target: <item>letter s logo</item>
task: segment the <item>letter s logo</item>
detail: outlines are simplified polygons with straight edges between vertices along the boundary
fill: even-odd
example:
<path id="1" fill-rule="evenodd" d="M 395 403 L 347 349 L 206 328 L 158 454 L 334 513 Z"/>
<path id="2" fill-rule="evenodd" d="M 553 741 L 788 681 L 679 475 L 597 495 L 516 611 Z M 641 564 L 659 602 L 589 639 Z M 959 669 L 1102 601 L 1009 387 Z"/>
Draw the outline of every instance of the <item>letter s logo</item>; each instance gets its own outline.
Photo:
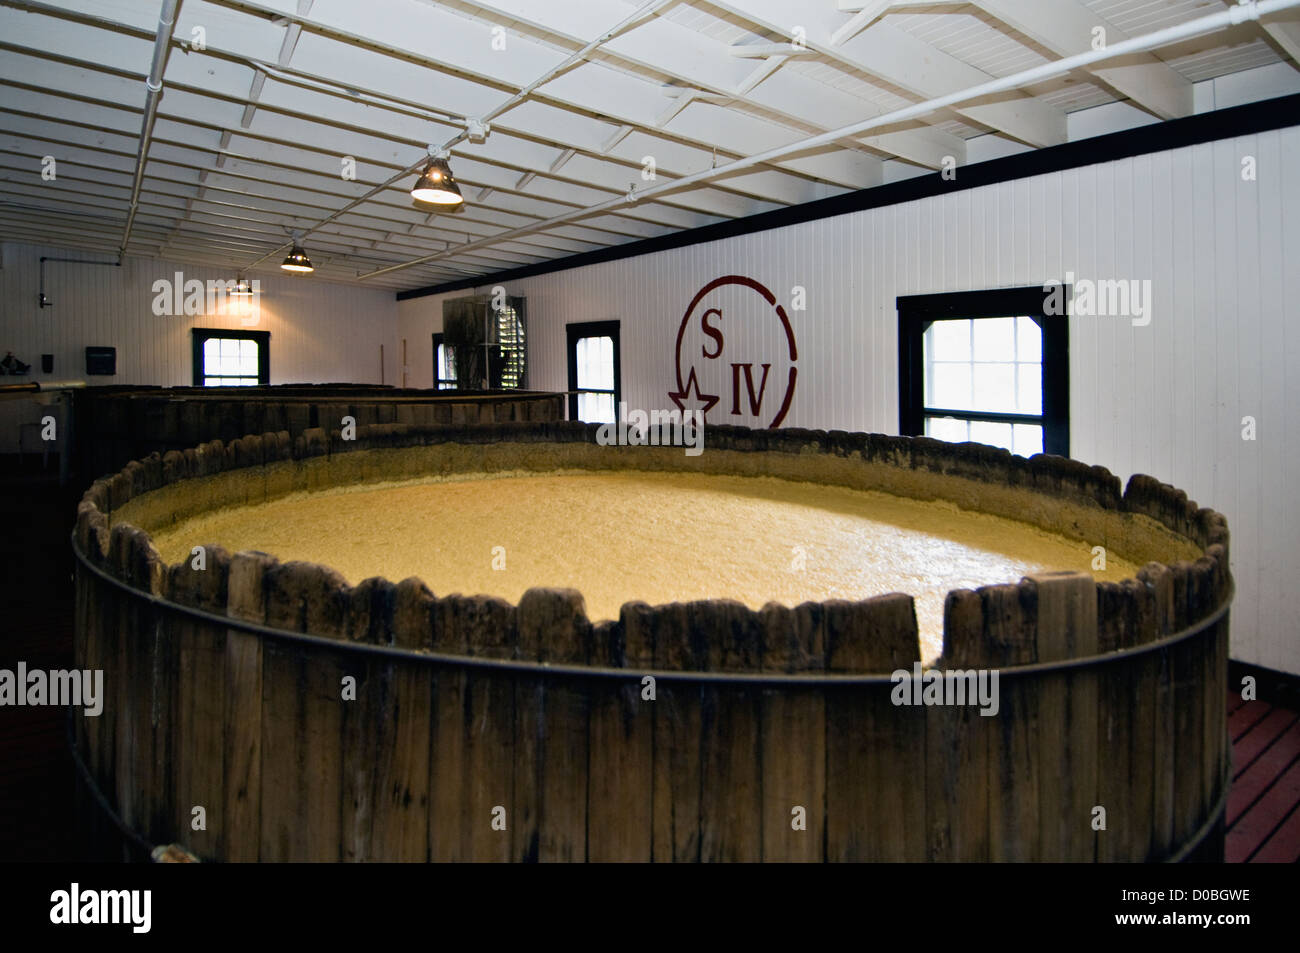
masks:
<path id="1" fill-rule="evenodd" d="M 702 331 L 716 342 L 717 348 L 713 353 L 708 352 L 707 345 L 701 347 L 703 357 L 707 359 L 716 359 L 721 355 L 724 345 L 724 339 L 720 330 L 709 325 L 709 315 L 716 315 L 720 320 L 722 316 L 718 309 L 708 309 L 701 317 Z"/>

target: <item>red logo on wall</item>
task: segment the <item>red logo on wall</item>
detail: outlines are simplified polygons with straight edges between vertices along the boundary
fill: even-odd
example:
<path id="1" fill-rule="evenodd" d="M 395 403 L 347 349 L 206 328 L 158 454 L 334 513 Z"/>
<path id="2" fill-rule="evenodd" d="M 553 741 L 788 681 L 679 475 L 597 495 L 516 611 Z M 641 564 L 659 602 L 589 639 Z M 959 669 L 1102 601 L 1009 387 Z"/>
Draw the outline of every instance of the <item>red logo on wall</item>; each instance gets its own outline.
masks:
<path id="1" fill-rule="evenodd" d="M 707 423 L 728 423 L 776 429 L 789 412 L 796 382 L 797 347 L 787 314 L 771 291 L 754 279 L 733 275 L 717 278 L 700 290 L 687 308 L 676 337 L 675 357 L 677 388 L 667 395 L 682 411 L 700 409 Z"/>

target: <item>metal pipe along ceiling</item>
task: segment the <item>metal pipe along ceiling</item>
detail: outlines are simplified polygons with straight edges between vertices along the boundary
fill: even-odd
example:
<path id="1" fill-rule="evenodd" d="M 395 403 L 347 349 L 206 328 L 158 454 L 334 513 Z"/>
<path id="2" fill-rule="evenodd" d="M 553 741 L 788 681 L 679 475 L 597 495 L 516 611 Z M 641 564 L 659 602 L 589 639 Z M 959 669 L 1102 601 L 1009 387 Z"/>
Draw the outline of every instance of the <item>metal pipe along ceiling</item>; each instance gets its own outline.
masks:
<path id="1" fill-rule="evenodd" d="M 170 54 L 171 36 L 182 0 L 163 0 L 159 18 L 150 72 L 146 80 L 147 92 L 131 195 L 126 223 L 119 251 L 119 262 L 128 246 L 137 210 L 159 102 L 162 93 L 164 72 Z"/>
<path id="2" fill-rule="evenodd" d="M 1064 58 L 832 130 L 635 192 L 632 200 L 639 200 L 705 182 L 797 153 L 860 135 L 870 130 L 923 116 L 947 106 L 1052 78 L 1101 61 L 1148 50 L 1231 26 L 1275 12 L 1300 7 L 1300 0 L 1244 0 L 1238 5 L 1164 29 Z M 461 245 L 448 250 L 375 270 L 358 276 L 362 280 L 420 265 L 626 205 L 630 198 L 620 197 Z"/>

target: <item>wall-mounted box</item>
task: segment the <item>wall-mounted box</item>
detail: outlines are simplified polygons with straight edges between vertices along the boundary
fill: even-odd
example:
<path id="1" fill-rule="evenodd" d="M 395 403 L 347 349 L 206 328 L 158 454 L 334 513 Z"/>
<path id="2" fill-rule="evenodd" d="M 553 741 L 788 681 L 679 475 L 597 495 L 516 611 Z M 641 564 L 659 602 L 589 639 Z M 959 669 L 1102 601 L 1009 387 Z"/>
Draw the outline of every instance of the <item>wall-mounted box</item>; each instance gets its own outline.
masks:
<path id="1" fill-rule="evenodd" d="M 86 374 L 109 376 L 116 374 L 116 347 L 86 346 Z"/>

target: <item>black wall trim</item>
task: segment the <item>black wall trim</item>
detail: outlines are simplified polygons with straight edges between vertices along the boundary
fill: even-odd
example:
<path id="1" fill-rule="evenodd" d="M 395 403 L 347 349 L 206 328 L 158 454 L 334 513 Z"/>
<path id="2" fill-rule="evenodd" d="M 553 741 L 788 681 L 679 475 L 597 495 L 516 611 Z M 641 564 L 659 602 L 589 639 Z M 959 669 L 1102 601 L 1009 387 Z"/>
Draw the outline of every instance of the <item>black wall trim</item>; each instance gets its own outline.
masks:
<path id="1" fill-rule="evenodd" d="M 954 180 L 943 180 L 939 172 L 751 216 L 485 275 L 396 293 L 397 301 L 511 281 L 538 275 L 678 248 L 1033 176 L 1291 126 L 1300 125 L 1300 93 L 1163 122 L 959 167 Z"/>

